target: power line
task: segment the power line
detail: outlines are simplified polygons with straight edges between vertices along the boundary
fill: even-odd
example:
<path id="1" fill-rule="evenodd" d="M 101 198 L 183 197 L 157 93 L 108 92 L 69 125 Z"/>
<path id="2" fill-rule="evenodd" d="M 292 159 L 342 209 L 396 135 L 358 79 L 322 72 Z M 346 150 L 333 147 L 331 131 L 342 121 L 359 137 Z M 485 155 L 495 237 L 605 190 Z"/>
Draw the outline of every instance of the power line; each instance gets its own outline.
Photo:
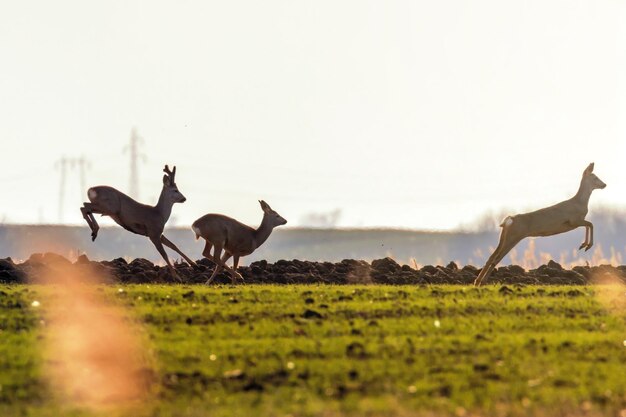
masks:
<path id="1" fill-rule="evenodd" d="M 63 223 L 64 217 L 64 209 L 66 189 L 68 170 L 72 170 L 78 167 L 79 171 L 79 178 L 81 190 L 81 197 L 83 192 L 85 192 L 86 182 L 86 170 L 90 168 L 91 166 L 90 162 L 83 156 L 76 158 L 69 158 L 64 156 L 55 162 L 55 168 L 60 171 L 59 197 L 58 206 L 58 219 L 59 223 Z"/>
<path id="2" fill-rule="evenodd" d="M 67 173 L 67 168 L 69 163 L 69 159 L 63 156 L 55 163 L 55 168 L 61 170 L 60 179 L 59 190 L 58 213 L 58 219 L 59 223 L 63 223 L 64 202 L 65 198 L 66 177 Z"/>
<path id="3" fill-rule="evenodd" d="M 80 185 L 81 199 L 83 195 L 82 193 L 86 192 L 86 170 L 91 168 L 91 163 L 83 156 L 79 157 L 81 158 L 77 158 L 72 161 L 72 165 L 77 164 L 79 171 L 79 177 Z"/>
<path id="4" fill-rule="evenodd" d="M 130 167 L 129 192 L 130 196 L 138 201 L 140 192 L 139 188 L 139 184 L 138 161 L 140 158 L 145 161 L 145 155 L 139 151 L 139 148 L 144 142 L 142 138 L 138 136 L 136 128 L 132 128 L 129 145 L 123 151 L 129 151 L 130 155 Z"/>

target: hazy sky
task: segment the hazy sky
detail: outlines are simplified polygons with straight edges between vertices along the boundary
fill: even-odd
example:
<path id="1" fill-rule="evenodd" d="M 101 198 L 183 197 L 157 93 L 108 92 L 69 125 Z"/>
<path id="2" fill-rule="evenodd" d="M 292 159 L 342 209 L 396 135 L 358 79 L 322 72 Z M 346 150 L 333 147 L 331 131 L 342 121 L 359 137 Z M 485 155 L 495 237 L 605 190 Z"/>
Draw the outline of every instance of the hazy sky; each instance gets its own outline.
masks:
<path id="1" fill-rule="evenodd" d="M 0 222 L 57 222 L 60 173 L 54 166 L 58 158 L 84 156 L 92 163 L 87 175 L 87 185 L 107 184 L 129 191 L 129 155 L 122 152 L 134 125 L 143 139 L 146 161 L 140 164 L 141 201 L 154 203 L 161 189 L 162 165 L 177 164 L 179 187 L 189 200 L 173 209 L 177 224 L 188 224 L 207 212 L 223 212 L 253 225 L 261 219 L 258 199 L 263 198 L 296 226 L 307 213 L 342 209 L 340 226 L 384 226 L 447 229 L 469 222 L 488 211 L 537 209 L 575 194 L 584 166 L 595 160 L 597 175 L 609 185 L 592 196 L 592 206 L 626 206 L 626 2 L 621 0 L 591 1 L 364 1 L 86 1 L 7 1 L 0 3 L 0 185 Z M 78 209 L 85 196 L 76 169 L 68 177 L 64 221 L 82 223 Z"/>

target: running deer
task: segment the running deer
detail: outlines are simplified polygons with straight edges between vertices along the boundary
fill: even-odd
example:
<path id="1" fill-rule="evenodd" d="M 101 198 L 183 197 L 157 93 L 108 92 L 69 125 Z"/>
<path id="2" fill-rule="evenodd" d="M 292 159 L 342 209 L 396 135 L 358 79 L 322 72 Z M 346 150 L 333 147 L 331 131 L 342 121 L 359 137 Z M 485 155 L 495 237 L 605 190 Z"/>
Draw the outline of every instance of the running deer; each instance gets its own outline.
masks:
<path id="1" fill-rule="evenodd" d="M 148 237 L 152 242 L 165 261 L 172 275 L 181 280 L 170 262 L 163 245 L 167 246 L 179 254 L 191 265 L 195 266 L 195 263 L 179 250 L 177 246 L 167 239 L 163 234 L 164 227 L 170 216 L 173 204 L 186 202 L 186 198 L 180 193 L 175 182 L 176 166 L 171 170 L 165 164 L 163 180 L 163 187 L 158 202 L 155 207 L 140 203 L 123 193 L 109 186 L 98 186 L 89 188 L 87 194 L 90 202 L 85 202 L 81 211 L 91 230 L 92 242 L 96 239 L 99 228 L 93 214 L 99 214 L 110 217 L 118 224 L 130 232 Z"/>
<path id="2" fill-rule="evenodd" d="M 575 196 L 558 204 L 532 212 L 506 217 L 501 224 L 502 230 L 499 243 L 492 255 L 491 255 L 475 280 L 474 285 L 479 286 L 483 279 L 487 278 L 496 266 L 513 247 L 524 238 L 531 237 L 549 236 L 570 231 L 582 226 L 586 228 L 585 239 L 578 249 L 589 250 L 593 245 L 593 224 L 585 219 L 588 209 L 588 204 L 592 191 L 596 189 L 604 189 L 607 185 L 593 173 L 594 163 L 592 163 L 584 170 L 579 189 Z"/>
<path id="3" fill-rule="evenodd" d="M 275 227 L 286 224 L 286 220 L 275 211 L 264 201 L 260 200 L 259 202 L 264 213 L 262 221 L 259 227 L 255 229 L 227 216 L 216 214 L 208 214 L 196 220 L 191 226 L 198 240 L 202 236 L 206 241 L 205 247 L 202 253 L 206 258 L 211 258 L 210 250 L 214 247 L 213 260 L 216 266 L 212 274 L 206 282 L 207 286 L 223 268 L 230 271 L 232 283 L 236 283 L 236 278 L 243 280 L 242 276 L 236 271 L 240 257 L 251 254 L 261 245 L 265 242 Z M 226 267 L 226 261 L 233 256 L 233 268 Z M 224 256 L 220 255 L 224 249 Z"/>

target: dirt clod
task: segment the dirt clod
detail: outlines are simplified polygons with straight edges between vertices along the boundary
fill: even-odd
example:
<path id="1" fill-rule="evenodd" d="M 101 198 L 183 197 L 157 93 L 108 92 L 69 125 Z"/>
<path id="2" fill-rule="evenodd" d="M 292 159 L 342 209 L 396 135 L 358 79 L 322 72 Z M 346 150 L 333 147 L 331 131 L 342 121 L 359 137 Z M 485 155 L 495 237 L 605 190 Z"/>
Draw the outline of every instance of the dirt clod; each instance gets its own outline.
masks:
<path id="1" fill-rule="evenodd" d="M 238 268 L 238 272 L 244 277 L 246 284 L 358 284 L 362 285 L 375 284 L 408 285 L 454 284 L 471 285 L 480 270 L 469 264 L 460 268 L 452 261 L 445 266 L 426 265 L 420 269 L 414 269 L 407 265 L 400 265 L 390 257 L 367 262 L 362 260 L 345 259 L 337 263 L 294 260 L 281 260 L 274 263 L 259 261 Z M 128 262 L 122 258 L 101 262 L 92 261 L 82 254 L 73 265 L 64 257 L 51 253 L 32 255 L 27 261 L 16 264 L 11 258 L 0 259 L 0 283 L 30 283 L 50 269 L 60 266 L 79 269 L 84 272 L 92 271 L 100 276 L 107 276 L 110 283 L 176 283 L 195 284 L 204 283 L 216 267 L 208 258 L 197 261 L 197 268 L 178 262 L 174 267 L 180 281 L 165 267 L 156 265 L 145 259 L 138 258 Z M 598 277 L 606 276 L 626 282 L 626 265 L 615 267 L 609 265 L 593 266 L 577 266 L 571 269 L 565 269 L 558 263 L 552 261 L 528 271 L 516 265 L 504 266 L 496 269 L 485 283 L 504 285 L 499 291 L 503 293 L 512 292 L 510 286 L 531 284 L 542 285 L 583 285 L 597 281 Z M 229 272 L 221 272 L 214 280 L 214 284 L 231 284 Z M 185 298 L 193 299 L 194 294 L 184 293 Z M 314 304 L 309 299 L 306 304 Z"/>

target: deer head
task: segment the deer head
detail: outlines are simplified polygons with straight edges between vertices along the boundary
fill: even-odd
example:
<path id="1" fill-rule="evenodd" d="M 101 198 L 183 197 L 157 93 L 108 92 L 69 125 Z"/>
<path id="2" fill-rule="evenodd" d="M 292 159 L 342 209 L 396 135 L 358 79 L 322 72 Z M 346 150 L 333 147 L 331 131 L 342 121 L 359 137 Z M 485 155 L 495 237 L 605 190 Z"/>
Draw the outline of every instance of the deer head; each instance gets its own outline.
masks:
<path id="1" fill-rule="evenodd" d="M 281 216 L 275 211 L 263 200 L 258 200 L 264 213 L 264 221 L 268 221 L 271 226 L 274 227 L 286 224 L 288 221 Z"/>
<path id="2" fill-rule="evenodd" d="M 584 171 L 582 180 L 591 190 L 596 189 L 604 189 L 607 185 L 593 173 L 594 165 L 593 161 Z"/>
<path id="3" fill-rule="evenodd" d="M 168 201 L 172 203 L 184 203 L 186 199 L 179 190 L 175 182 L 176 167 L 174 166 L 172 170 L 170 170 L 167 164 L 164 169 L 165 174 L 163 177 L 163 189 L 162 193 L 166 199 Z"/>

